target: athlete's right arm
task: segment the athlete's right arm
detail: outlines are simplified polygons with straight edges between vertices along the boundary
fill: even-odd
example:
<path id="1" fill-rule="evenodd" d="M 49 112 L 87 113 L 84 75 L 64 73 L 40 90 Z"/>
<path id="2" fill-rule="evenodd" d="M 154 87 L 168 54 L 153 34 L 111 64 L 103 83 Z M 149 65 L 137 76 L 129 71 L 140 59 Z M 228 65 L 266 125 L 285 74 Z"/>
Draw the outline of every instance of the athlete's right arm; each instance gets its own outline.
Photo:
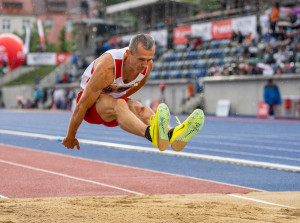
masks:
<path id="1" fill-rule="evenodd" d="M 73 149 L 76 146 L 79 151 L 80 148 L 79 143 L 76 138 L 76 134 L 79 127 L 82 122 L 87 111 L 96 101 L 101 93 L 102 89 L 113 83 L 114 79 L 114 63 L 113 59 L 110 54 L 105 54 L 96 60 L 94 66 L 94 71 L 84 90 L 82 95 L 75 108 L 70 120 L 67 135 L 63 140 L 62 143 L 65 147 Z"/>

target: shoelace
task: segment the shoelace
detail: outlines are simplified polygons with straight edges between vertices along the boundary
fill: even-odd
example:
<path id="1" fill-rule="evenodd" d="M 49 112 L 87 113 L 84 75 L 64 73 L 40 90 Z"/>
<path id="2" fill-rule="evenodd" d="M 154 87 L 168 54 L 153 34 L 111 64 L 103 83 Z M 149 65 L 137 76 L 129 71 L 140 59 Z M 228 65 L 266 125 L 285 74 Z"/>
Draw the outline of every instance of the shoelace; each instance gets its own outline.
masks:
<path id="1" fill-rule="evenodd" d="M 177 120 L 177 122 L 180 126 L 181 124 L 181 123 L 178 117 L 176 116 L 175 117 Z"/>

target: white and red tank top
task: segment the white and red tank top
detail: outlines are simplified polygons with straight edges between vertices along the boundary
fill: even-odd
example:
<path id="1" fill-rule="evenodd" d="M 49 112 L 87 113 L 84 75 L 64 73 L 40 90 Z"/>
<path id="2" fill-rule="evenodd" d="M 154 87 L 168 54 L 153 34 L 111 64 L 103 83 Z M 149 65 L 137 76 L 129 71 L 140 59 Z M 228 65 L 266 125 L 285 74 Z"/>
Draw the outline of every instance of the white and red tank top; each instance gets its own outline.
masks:
<path id="1" fill-rule="evenodd" d="M 110 95 L 115 98 L 118 98 L 126 94 L 127 91 L 133 87 L 138 85 L 138 84 L 145 76 L 148 67 L 141 73 L 139 73 L 135 80 L 132 81 L 128 83 L 124 83 L 123 80 L 123 64 L 125 52 L 129 48 L 127 47 L 120 49 L 114 49 L 106 51 L 104 54 L 109 54 L 113 57 L 114 63 L 114 81 L 113 83 L 102 90 L 102 93 Z M 85 89 L 86 85 L 88 82 L 94 71 L 94 67 L 95 59 L 86 69 L 82 76 L 80 85 L 82 89 Z"/>

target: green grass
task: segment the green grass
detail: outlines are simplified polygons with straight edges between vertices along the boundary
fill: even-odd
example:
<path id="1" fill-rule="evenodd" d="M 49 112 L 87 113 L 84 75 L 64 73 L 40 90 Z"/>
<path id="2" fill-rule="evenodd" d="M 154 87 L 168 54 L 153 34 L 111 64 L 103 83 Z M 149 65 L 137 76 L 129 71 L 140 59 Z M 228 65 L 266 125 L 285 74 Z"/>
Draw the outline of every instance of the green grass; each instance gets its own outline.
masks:
<path id="1" fill-rule="evenodd" d="M 32 71 L 27 72 L 20 76 L 20 77 L 13 80 L 1 86 L 7 86 L 24 85 L 33 85 L 35 82 L 35 77 L 39 77 L 40 79 L 41 80 L 57 67 L 56 65 L 52 66 L 43 66 Z"/>

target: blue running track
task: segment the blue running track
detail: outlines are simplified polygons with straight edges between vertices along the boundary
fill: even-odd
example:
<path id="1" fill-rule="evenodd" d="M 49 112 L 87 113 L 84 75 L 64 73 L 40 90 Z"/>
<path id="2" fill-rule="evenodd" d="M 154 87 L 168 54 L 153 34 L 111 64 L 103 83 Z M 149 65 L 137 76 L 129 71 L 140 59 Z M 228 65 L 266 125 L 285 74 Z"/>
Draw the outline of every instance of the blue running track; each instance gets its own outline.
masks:
<path id="1" fill-rule="evenodd" d="M 233 164 L 227 162 L 213 161 L 175 156 L 164 153 L 152 153 L 137 151 L 132 151 L 85 144 L 81 144 L 81 150 L 69 150 L 62 146 L 59 141 L 48 140 L 2 133 L 0 131 L 0 143 L 10 145 L 18 146 L 96 160 L 153 170 L 220 182 L 269 191 L 300 191 L 300 173 L 297 172 Z M 251 118 L 223 118 L 207 117 L 202 131 L 196 135 L 182 152 L 190 154 L 205 155 L 209 156 L 267 163 L 271 165 L 285 165 L 300 168 L 300 120 L 271 120 Z M 63 137 L 66 133 L 71 112 L 63 112 L 17 111 L 0 110 L 0 130 L 5 130 L 29 133 L 35 133 Z M 125 132 L 118 127 L 112 128 L 97 125 L 93 125 L 83 122 L 78 131 L 77 137 L 81 139 L 122 144 L 156 149 L 145 139 Z M 176 120 L 173 116 L 171 122 L 172 127 L 176 125 Z M 179 116 L 179 120 L 183 121 L 188 116 Z"/>

